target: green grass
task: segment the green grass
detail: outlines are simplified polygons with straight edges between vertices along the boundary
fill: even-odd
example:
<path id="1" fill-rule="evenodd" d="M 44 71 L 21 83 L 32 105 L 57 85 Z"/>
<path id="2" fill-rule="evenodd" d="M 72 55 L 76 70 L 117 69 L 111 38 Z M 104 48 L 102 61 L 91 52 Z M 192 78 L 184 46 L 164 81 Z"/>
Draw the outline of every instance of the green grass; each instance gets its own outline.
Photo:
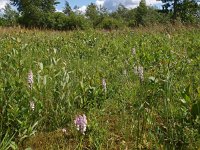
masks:
<path id="1" fill-rule="evenodd" d="M 85 31 L 62 32 L 16 29 L 1 29 L 0 40 L 0 124 L 2 132 L 0 138 L 4 143 L 0 145 L 7 145 L 16 149 L 16 145 L 21 149 L 31 148 L 40 150 L 43 149 L 98 149 L 96 150 L 129 149 L 198 149 L 200 145 L 200 57 L 200 29 L 182 27 L 179 29 L 163 29 L 159 31 L 142 29 L 106 32 L 91 30 Z M 86 114 L 88 121 L 87 131 L 85 135 L 81 135 L 76 129 L 74 122 L 75 117 L 80 114 Z M 141 66 L 144 68 L 144 80 L 142 81 L 138 75 L 134 73 L 134 67 Z M 27 79 L 29 70 L 32 70 L 34 81 L 32 91 L 28 86 Z M 102 79 L 106 80 L 107 88 L 106 93 L 102 85 Z M 31 110 L 30 105 L 30 101 L 35 102 L 35 111 Z M 136 48 L 136 55 L 132 55 L 132 48 Z M 63 133 L 62 128 L 66 128 L 67 132 Z"/>

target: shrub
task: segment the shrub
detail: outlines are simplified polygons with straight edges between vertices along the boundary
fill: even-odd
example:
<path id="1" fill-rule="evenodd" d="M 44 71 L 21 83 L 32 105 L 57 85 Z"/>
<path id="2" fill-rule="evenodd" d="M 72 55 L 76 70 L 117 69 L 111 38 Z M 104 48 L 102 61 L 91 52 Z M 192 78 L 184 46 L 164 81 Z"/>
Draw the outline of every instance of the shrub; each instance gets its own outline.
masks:
<path id="1" fill-rule="evenodd" d="M 110 17 L 106 17 L 106 19 L 105 17 L 99 25 L 99 27 L 105 29 L 109 30 L 114 29 L 118 29 L 122 27 L 123 25 L 121 21 Z"/>
<path id="2" fill-rule="evenodd" d="M 67 16 L 65 24 L 65 27 L 64 28 L 68 30 L 80 29 L 82 30 L 87 29 L 92 26 L 91 25 L 90 23 L 84 16 L 80 15 L 76 15 L 72 14 L 73 15 Z"/>

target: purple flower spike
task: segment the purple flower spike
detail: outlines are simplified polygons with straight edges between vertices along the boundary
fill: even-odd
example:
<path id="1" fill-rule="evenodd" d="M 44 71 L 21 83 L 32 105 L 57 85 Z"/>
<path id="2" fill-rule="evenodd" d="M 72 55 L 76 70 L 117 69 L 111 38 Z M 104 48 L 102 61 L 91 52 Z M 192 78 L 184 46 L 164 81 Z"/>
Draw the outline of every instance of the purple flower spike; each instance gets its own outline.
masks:
<path id="1" fill-rule="evenodd" d="M 106 92 L 107 87 L 106 86 L 106 81 L 103 77 L 102 81 L 102 85 L 105 92 Z"/>
<path id="2" fill-rule="evenodd" d="M 139 66 L 138 69 L 138 74 L 140 78 L 141 81 L 144 81 L 144 75 L 143 74 L 144 70 L 142 66 Z"/>
<path id="3" fill-rule="evenodd" d="M 87 119 L 84 113 L 82 116 L 80 115 L 75 118 L 74 122 L 77 129 L 79 131 L 83 134 L 85 134 L 86 129 L 87 125 Z"/>
<path id="4" fill-rule="evenodd" d="M 132 55 L 135 56 L 136 54 L 136 49 L 134 48 L 132 48 Z"/>
<path id="5" fill-rule="evenodd" d="M 35 103 L 32 101 L 30 101 L 30 108 L 33 112 L 35 109 Z"/>
<path id="6" fill-rule="evenodd" d="M 141 82 L 144 81 L 144 68 L 141 66 L 135 66 L 134 69 L 134 73 L 139 76 Z"/>
<path id="7" fill-rule="evenodd" d="M 33 74 L 31 69 L 28 74 L 28 80 L 27 81 L 30 89 L 32 89 L 33 84 L 34 80 L 33 79 Z"/>

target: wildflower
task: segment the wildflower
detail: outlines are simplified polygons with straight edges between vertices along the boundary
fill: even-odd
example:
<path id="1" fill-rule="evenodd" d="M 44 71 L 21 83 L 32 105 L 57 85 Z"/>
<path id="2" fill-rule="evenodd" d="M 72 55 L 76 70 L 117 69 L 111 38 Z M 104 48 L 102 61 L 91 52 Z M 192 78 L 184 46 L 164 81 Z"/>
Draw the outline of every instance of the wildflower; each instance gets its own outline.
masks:
<path id="1" fill-rule="evenodd" d="M 32 101 L 30 101 L 30 107 L 33 112 L 35 109 L 35 103 Z"/>
<path id="2" fill-rule="evenodd" d="M 144 81 L 144 72 L 143 74 L 144 70 L 142 66 L 135 66 L 133 71 L 134 71 L 135 74 L 138 75 L 141 81 Z"/>
<path id="3" fill-rule="evenodd" d="M 105 92 L 107 88 L 106 87 L 106 81 L 103 77 L 102 81 L 102 85 Z"/>
<path id="4" fill-rule="evenodd" d="M 143 67 L 141 66 L 139 66 L 138 69 L 138 75 L 141 81 L 144 81 L 143 71 Z"/>
<path id="5" fill-rule="evenodd" d="M 133 72 L 134 70 L 134 74 L 137 75 L 138 75 L 138 68 L 139 67 L 135 66 Z"/>
<path id="6" fill-rule="evenodd" d="M 135 56 L 136 54 L 136 49 L 134 47 L 132 50 L 132 55 Z"/>
<path id="7" fill-rule="evenodd" d="M 62 131 L 65 135 L 67 131 L 66 132 L 66 128 L 63 128 Z"/>
<path id="8" fill-rule="evenodd" d="M 32 89 L 33 81 L 34 83 L 33 78 L 33 74 L 31 69 L 28 74 L 28 84 L 30 89 Z"/>
<path id="9" fill-rule="evenodd" d="M 80 115 L 75 118 L 74 122 L 77 129 L 79 131 L 83 134 L 85 134 L 86 129 L 87 125 L 87 120 L 85 114 L 81 115 L 83 116 Z"/>
<path id="10" fill-rule="evenodd" d="M 168 38 L 171 39 L 171 38 L 170 34 L 167 34 Z"/>
<path id="11" fill-rule="evenodd" d="M 127 75 L 127 70 L 123 70 L 123 75 Z"/>

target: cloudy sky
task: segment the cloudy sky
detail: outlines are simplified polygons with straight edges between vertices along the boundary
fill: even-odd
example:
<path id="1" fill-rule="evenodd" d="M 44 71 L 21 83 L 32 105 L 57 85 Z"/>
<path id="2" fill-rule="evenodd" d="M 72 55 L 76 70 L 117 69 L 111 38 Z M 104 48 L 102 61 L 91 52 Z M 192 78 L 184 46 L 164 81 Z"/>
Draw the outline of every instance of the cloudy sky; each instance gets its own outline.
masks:
<path id="1" fill-rule="evenodd" d="M 4 8 L 5 4 L 9 2 L 9 0 L 0 0 L 0 9 Z"/>
<path id="2" fill-rule="evenodd" d="M 79 6 L 82 11 L 84 11 L 85 10 L 87 5 L 91 3 L 95 3 L 95 4 L 103 6 L 110 10 L 115 10 L 120 3 L 124 5 L 125 7 L 129 8 L 133 8 L 138 6 L 140 0 L 68 0 L 68 1 L 72 8 L 76 5 Z M 146 0 L 147 5 L 152 5 L 152 6 L 156 5 L 160 5 L 158 4 L 162 3 L 157 0 Z M 63 9 L 65 2 L 65 0 L 57 0 L 61 3 L 56 7 L 58 11 L 61 11 Z M 9 0 L 0 0 L 0 9 L 4 8 L 5 4 L 9 2 Z"/>

